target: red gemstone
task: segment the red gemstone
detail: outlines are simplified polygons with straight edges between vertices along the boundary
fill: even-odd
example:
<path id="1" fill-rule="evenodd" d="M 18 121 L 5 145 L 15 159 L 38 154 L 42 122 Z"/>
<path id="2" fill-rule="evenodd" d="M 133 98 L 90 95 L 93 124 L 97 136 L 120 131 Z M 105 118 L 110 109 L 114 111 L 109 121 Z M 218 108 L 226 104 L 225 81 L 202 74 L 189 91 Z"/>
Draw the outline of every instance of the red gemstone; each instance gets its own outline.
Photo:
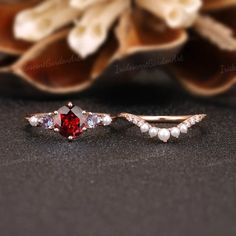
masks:
<path id="1" fill-rule="evenodd" d="M 57 114 L 54 120 L 54 124 L 55 128 L 58 128 L 61 135 L 68 138 L 68 137 L 72 137 L 74 139 L 78 137 L 83 131 L 85 120 L 82 109 L 76 106 L 71 107 L 65 106 L 64 106 L 58 110 L 58 116 Z"/>

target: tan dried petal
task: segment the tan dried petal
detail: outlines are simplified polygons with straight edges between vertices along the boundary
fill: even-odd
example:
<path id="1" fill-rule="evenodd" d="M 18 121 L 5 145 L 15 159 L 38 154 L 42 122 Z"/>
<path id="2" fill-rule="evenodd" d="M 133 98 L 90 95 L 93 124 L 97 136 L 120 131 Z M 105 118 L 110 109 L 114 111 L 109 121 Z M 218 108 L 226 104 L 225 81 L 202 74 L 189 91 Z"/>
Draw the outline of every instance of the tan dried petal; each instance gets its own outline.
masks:
<path id="1" fill-rule="evenodd" d="M 187 40 L 188 36 L 185 30 L 176 30 L 168 28 L 160 21 L 151 15 L 143 11 L 136 10 L 137 11 L 127 11 L 121 16 L 120 22 L 116 30 L 116 34 L 119 42 L 119 50 L 116 55 L 117 58 L 119 58 L 140 52 L 154 51 L 160 55 L 166 52 L 170 55 L 172 53 L 177 53 L 180 48 Z"/>
<path id="2" fill-rule="evenodd" d="M 69 5 L 69 0 L 47 0 L 31 8 L 26 8 L 28 9 L 22 11 L 16 15 L 15 20 L 14 27 L 13 29 L 15 38 L 24 40 L 30 42 L 36 42 L 48 36 L 63 27 L 70 24 L 75 19 L 80 15 L 80 11 L 78 9 L 74 8 Z"/>
<path id="3" fill-rule="evenodd" d="M 29 7 L 33 6 L 39 2 L 39 0 L 28 0 L 24 1 L 18 1 L 14 3 L 8 4 L 10 3 L 0 3 L 0 25 L 1 23 L 0 32 L 0 52 L 2 52 L 10 54 L 17 55 L 21 54 L 31 46 L 31 44 L 24 41 L 15 39 L 13 33 L 13 27 L 14 19 L 17 13 Z"/>
<path id="4" fill-rule="evenodd" d="M 109 62 L 114 53 L 117 48 L 117 46 L 110 47 L 110 44 L 106 45 L 96 54 L 83 60 L 70 49 L 66 40 L 69 30 L 64 30 L 66 31 L 59 32 L 41 41 L 35 45 L 22 56 L 13 66 L 1 69 L 0 72 L 12 72 L 35 87 L 46 92 L 59 94 L 62 93 L 68 93 L 80 91 L 91 85 L 93 81 L 92 78 L 93 75 L 99 76 Z M 111 44 L 115 40 L 110 40 Z"/>
<path id="5" fill-rule="evenodd" d="M 83 58 L 85 58 L 90 55 L 96 52 L 106 40 L 109 33 L 110 28 L 125 9 L 129 8 L 129 1 L 119 0 L 113 0 L 113 1 L 101 3 L 94 6 L 90 7 L 78 21 L 77 25 L 75 27 L 70 33 L 68 38 L 68 42 L 71 48 L 76 52 Z"/>
<path id="6" fill-rule="evenodd" d="M 234 32 L 229 28 L 218 21 L 209 16 L 206 16 L 200 15 L 196 21 L 194 27 L 194 28 L 199 34 L 218 46 L 220 49 L 225 50 L 233 51 L 236 50 L 236 39 L 234 36 Z"/>
<path id="7" fill-rule="evenodd" d="M 219 10 L 224 8 L 233 7 L 231 6 L 236 6 L 236 0 L 203 0 L 203 10 L 208 10 L 206 11 L 213 10 Z"/>
<path id="8" fill-rule="evenodd" d="M 70 4 L 71 6 L 80 10 L 85 10 L 85 9 L 97 4 L 101 3 L 105 1 L 108 1 L 106 0 L 70 0 Z"/>
<path id="9" fill-rule="evenodd" d="M 183 62 L 177 65 L 172 66 L 172 69 L 176 76 L 184 86 L 186 88 L 191 92 L 198 95 L 205 96 L 211 96 L 219 94 L 224 92 L 231 88 L 236 82 L 236 50 L 230 51 L 220 49 L 212 43 L 196 34 L 195 33 L 194 40 L 189 41 L 182 52 L 183 58 Z M 223 24 L 228 26 L 232 31 L 235 36 L 236 34 L 236 8 L 232 8 L 221 11 L 216 14 L 212 15 L 219 21 Z"/>
<path id="10" fill-rule="evenodd" d="M 192 21 L 198 13 L 199 10 L 202 5 L 202 1 L 200 0 L 183 1 L 181 0 L 136 0 L 137 5 L 153 14 L 157 17 L 161 19 L 171 28 L 181 28 L 188 27 L 191 25 Z"/>

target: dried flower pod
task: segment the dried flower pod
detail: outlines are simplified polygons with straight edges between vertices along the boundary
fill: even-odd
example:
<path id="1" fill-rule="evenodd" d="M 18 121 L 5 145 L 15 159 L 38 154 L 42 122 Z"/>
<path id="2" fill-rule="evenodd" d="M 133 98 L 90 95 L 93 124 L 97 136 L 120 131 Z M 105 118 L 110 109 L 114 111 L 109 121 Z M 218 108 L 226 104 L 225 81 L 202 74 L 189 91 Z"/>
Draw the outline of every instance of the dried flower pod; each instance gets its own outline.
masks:
<path id="1" fill-rule="evenodd" d="M 206 38 L 212 43 L 219 47 L 218 48 L 223 50 L 232 51 L 236 50 L 236 38 L 234 37 L 234 33 L 232 29 L 229 28 L 220 22 L 216 20 L 209 16 L 205 16 L 201 15 L 203 16 L 199 16 L 195 23 L 194 28 L 199 34 L 205 38 Z"/>
<path id="2" fill-rule="evenodd" d="M 102 3 L 108 0 L 70 0 L 70 4 L 71 6 L 80 10 L 85 10 L 87 8 L 92 6 L 96 4 Z"/>
<path id="3" fill-rule="evenodd" d="M 14 32 L 15 38 L 20 39 L 31 42 L 35 42 L 49 35 L 62 27 L 67 25 L 73 21 L 73 20 L 79 16 L 80 11 L 74 8 L 69 5 L 69 0 L 49 0 L 41 3 L 35 7 L 24 10 L 17 14 L 16 19 L 15 17 Z"/>
<path id="4" fill-rule="evenodd" d="M 193 35 L 194 39 L 189 41 L 182 52 L 184 61 L 179 64 L 175 65 L 171 68 L 173 72 L 186 89 L 195 94 L 203 96 L 213 96 L 225 92 L 236 83 L 236 48 L 227 48 L 219 47 L 219 39 L 214 40 L 216 43 L 212 44 L 213 37 L 217 37 L 217 34 L 215 34 L 214 25 L 205 24 L 205 27 L 211 27 L 208 32 L 213 32 L 210 41 L 206 38 L 204 38 L 196 34 Z M 229 9 L 215 13 L 212 17 L 221 24 L 228 28 L 228 32 L 232 31 L 234 36 L 236 33 L 236 24 L 235 20 L 236 12 L 236 8 Z M 235 39 L 231 38 L 229 40 L 234 42 Z"/>
<path id="5" fill-rule="evenodd" d="M 29 50 L 12 66 L 0 70 L 0 71 L 11 72 L 15 73 L 23 79 L 41 90 L 51 93 L 67 93 L 80 91 L 91 85 L 94 80 L 116 59 L 126 57 L 129 55 L 148 50 L 156 50 L 158 55 L 162 55 L 165 53 L 170 53 L 170 47 L 174 52 L 182 46 L 187 38 L 185 31 L 181 30 L 175 30 L 172 34 L 168 28 L 158 33 L 156 29 L 148 28 L 143 23 L 142 27 L 137 27 L 138 22 L 144 18 L 137 18 L 127 12 L 121 19 L 117 29 L 122 37 L 117 40 L 111 35 L 106 42 L 98 52 L 84 59 L 81 58 L 68 47 L 67 40 L 68 30 L 55 34 L 39 42 Z"/>
<path id="6" fill-rule="evenodd" d="M 0 72 L 12 72 L 39 89 L 51 93 L 67 93 L 80 91 L 89 86 L 114 60 L 126 58 L 131 55 L 149 52 L 153 52 L 156 58 L 168 58 L 172 59 L 179 55 L 182 63 L 176 63 L 171 66 L 166 65 L 170 70 L 189 91 L 196 94 L 206 96 L 215 95 L 223 92 L 230 88 L 235 82 L 236 20 L 236 0 L 133 0 L 74 0 L 46 0 L 34 7 L 39 0 L 17 0 L 18 3 L 8 5 L 1 2 L 0 7 L 0 22 L 4 26 L 0 28 L 0 51 L 18 55 L 25 53 L 18 61 L 11 66 L 0 68 Z M 15 27 L 15 36 L 26 40 L 18 40 L 13 37 L 13 24 L 16 14 Z M 5 58 L 0 60 L 0 66 L 6 65 Z M 66 31 L 59 30 L 70 24 Z M 24 41 L 32 41 L 36 43 L 33 45 Z M 189 41 L 188 32 L 193 37 Z M 27 28 L 32 24 L 37 27 Z M 75 24 L 74 30 L 72 24 L 72 20 Z"/>
<path id="7" fill-rule="evenodd" d="M 31 44 L 22 40 L 19 40 L 14 37 L 13 33 L 13 29 L 14 19 L 16 15 L 24 9 L 34 6 L 40 0 L 27 0 L 25 1 L 18 1 L 10 4 L 8 3 L 4 3 L 4 2 L 0 4 L 0 20 L 1 24 L 0 31 L 0 51 L 6 53 L 10 54 L 17 55 L 24 53 L 31 45 Z"/>
<path id="8" fill-rule="evenodd" d="M 85 58 L 90 55 L 97 51 L 97 50 L 106 40 L 110 28 L 120 15 L 125 10 L 129 7 L 129 1 L 119 0 L 115 0 L 107 3 L 107 2 L 99 4 L 100 5 L 91 6 L 78 21 L 77 26 L 70 32 L 68 40 L 70 47 L 76 52 L 83 58 Z"/>
<path id="9" fill-rule="evenodd" d="M 122 16 L 119 24 L 116 30 L 116 35 L 119 41 L 119 50 L 116 55 L 117 58 L 121 58 L 127 56 L 140 52 L 154 51 L 157 56 L 163 56 L 167 54 L 177 54 L 181 47 L 186 42 L 188 38 L 185 30 L 180 29 L 178 30 L 171 29 L 163 25 L 163 23 L 154 17 L 150 14 L 140 10 L 136 9 L 135 11 L 126 11 Z"/>
<path id="10" fill-rule="evenodd" d="M 236 0 L 203 0 L 203 10 L 209 11 L 210 10 L 218 10 L 230 7 L 236 6 Z"/>
<path id="11" fill-rule="evenodd" d="M 93 74 L 99 75 L 107 65 L 117 49 L 117 44 L 113 39 L 109 40 L 109 44 L 105 45 L 102 49 L 92 56 L 87 58 L 86 60 L 82 60 L 68 46 L 66 38 L 68 34 L 68 30 L 59 32 L 41 41 L 25 53 L 16 63 L 9 67 L 1 68 L 0 72 L 8 73 L 9 72 L 13 73 L 40 90 L 51 93 L 58 93 L 56 94 L 80 91 L 91 85 Z"/>
<path id="12" fill-rule="evenodd" d="M 188 27 L 190 25 L 188 21 L 192 22 L 192 19 L 194 19 L 198 12 L 202 4 L 201 0 L 182 1 L 180 0 L 158 0 L 158 2 L 155 0 L 136 0 L 137 4 L 143 8 L 151 12 L 156 16 L 164 20 L 169 27 L 174 28 Z"/>

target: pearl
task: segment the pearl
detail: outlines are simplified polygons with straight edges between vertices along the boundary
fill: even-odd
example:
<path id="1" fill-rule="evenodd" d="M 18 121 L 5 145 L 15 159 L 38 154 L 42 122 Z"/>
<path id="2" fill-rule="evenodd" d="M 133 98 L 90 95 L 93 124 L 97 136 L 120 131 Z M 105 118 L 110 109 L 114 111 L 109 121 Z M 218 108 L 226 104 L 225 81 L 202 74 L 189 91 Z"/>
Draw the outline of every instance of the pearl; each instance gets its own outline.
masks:
<path id="1" fill-rule="evenodd" d="M 166 142 L 168 141 L 170 137 L 170 133 L 168 129 L 160 129 L 158 133 L 158 136 L 161 141 Z"/>
<path id="2" fill-rule="evenodd" d="M 145 123 L 146 124 L 143 124 L 140 128 L 141 132 L 143 133 L 148 132 L 149 128 L 149 125 Z"/>
<path id="3" fill-rule="evenodd" d="M 35 128 L 38 124 L 38 118 L 34 116 L 32 116 L 31 118 L 30 116 L 29 122 L 31 126 L 35 126 Z"/>
<path id="4" fill-rule="evenodd" d="M 171 135 L 176 138 L 178 138 L 180 134 L 180 132 L 179 128 L 175 127 L 174 126 L 171 130 Z"/>
<path id="5" fill-rule="evenodd" d="M 152 138 L 158 135 L 158 128 L 154 127 L 153 127 L 149 129 L 149 134 L 151 138 Z"/>
<path id="6" fill-rule="evenodd" d="M 188 127 L 184 124 L 182 124 L 182 126 L 181 124 L 179 128 L 181 133 L 187 133 L 188 129 Z"/>
<path id="7" fill-rule="evenodd" d="M 111 124 L 112 120 L 113 119 L 109 116 L 107 115 L 103 117 L 102 122 L 104 126 L 107 126 Z"/>

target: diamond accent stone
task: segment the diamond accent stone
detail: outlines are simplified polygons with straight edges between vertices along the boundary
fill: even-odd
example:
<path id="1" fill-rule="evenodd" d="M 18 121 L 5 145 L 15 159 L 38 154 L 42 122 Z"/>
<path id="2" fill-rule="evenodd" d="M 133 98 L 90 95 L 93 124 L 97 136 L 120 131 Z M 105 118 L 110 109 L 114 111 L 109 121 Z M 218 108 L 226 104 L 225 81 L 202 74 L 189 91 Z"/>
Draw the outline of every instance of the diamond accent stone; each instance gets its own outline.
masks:
<path id="1" fill-rule="evenodd" d="M 90 114 L 87 116 L 86 125 L 88 128 L 95 128 L 101 121 L 101 119 L 98 115 L 94 114 Z"/>
<path id="2" fill-rule="evenodd" d="M 39 122 L 37 117 L 35 116 L 33 116 L 29 118 L 29 121 L 30 125 L 35 127 L 38 126 Z"/>
<path id="3" fill-rule="evenodd" d="M 111 124 L 112 120 L 112 119 L 109 115 L 105 115 L 102 119 L 102 122 L 104 126 L 107 126 Z"/>
<path id="4" fill-rule="evenodd" d="M 53 129 L 54 127 L 54 120 L 51 116 L 47 115 L 48 116 L 44 116 L 41 120 L 40 122 L 42 127 L 46 129 Z"/>

